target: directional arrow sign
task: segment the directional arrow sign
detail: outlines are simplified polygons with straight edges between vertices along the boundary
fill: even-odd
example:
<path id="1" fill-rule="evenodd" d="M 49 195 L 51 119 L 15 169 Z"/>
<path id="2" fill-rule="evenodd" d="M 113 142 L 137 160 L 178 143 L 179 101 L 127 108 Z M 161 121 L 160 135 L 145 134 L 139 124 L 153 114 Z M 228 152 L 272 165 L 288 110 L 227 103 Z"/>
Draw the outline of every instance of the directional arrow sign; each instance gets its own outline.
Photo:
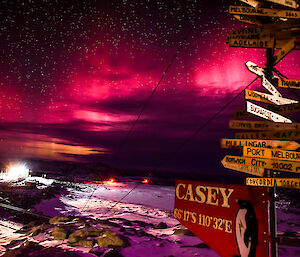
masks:
<path id="1" fill-rule="evenodd" d="M 245 94 L 245 99 L 248 100 L 252 100 L 266 103 L 271 104 L 273 104 L 273 102 L 269 100 L 265 97 L 263 93 L 260 92 L 247 89 L 246 88 L 244 92 Z"/>
<path id="2" fill-rule="evenodd" d="M 245 146 L 244 148 L 243 146 L 243 156 L 248 157 L 252 157 L 263 158 L 281 160 L 286 160 L 291 161 L 300 162 L 300 152 L 293 151 L 289 151 L 277 149 L 273 149 L 254 147 L 249 147 Z"/>
<path id="3" fill-rule="evenodd" d="M 283 21 L 277 22 L 266 24 L 263 25 L 264 28 L 270 30 L 275 31 L 285 29 L 295 28 L 299 28 L 300 24 L 300 19 L 295 19 L 293 20 Z M 245 16 L 247 17 L 254 18 L 251 16 Z"/>
<path id="4" fill-rule="evenodd" d="M 235 138 L 238 139 L 273 139 L 292 140 L 300 140 L 300 131 L 298 130 L 280 130 L 276 131 L 271 131 L 255 132 L 239 133 L 235 133 Z"/>
<path id="5" fill-rule="evenodd" d="M 295 150 L 299 148 L 300 148 L 300 144 L 294 141 L 273 140 L 265 140 L 237 139 L 228 139 L 225 138 L 221 139 L 221 148 L 241 148 L 244 146 L 256 147 L 267 148 L 280 148 L 288 150 Z"/>
<path id="6" fill-rule="evenodd" d="M 288 123 L 292 123 L 293 122 L 289 119 L 285 118 L 285 117 L 273 112 L 247 101 L 247 112 L 251 113 L 258 116 L 268 120 L 270 120 L 274 122 Z"/>
<path id="7" fill-rule="evenodd" d="M 300 89 L 300 80 L 285 79 L 283 80 L 284 79 L 279 79 L 278 82 L 278 86 L 283 88 L 287 88 Z"/>
<path id="8" fill-rule="evenodd" d="M 287 6 L 292 8 L 296 8 L 295 9 L 299 7 L 299 5 L 293 0 L 267 0 L 267 1 L 282 5 Z M 254 7 L 257 7 L 253 5 L 251 5 Z"/>
<path id="9" fill-rule="evenodd" d="M 241 6 L 230 6 L 229 9 L 229 13 L 232 14 L 245 15 L 258 16 L 275 17 L 282 18 L 295 19 L 299 19 L 300 17 L 300 11 L 286 10 L 273 9 L 265 8 L 257 8 Z"/>
<path id="10" fill-rule="evenodd" d="M 261 3 L 259 1 L 255 0 L 239 0 L 250 5 L 253 7 L 257 7 L 261 5 Z"/>
<path id="11" fill-rule="evenodd" d="M 276 96 L 260 92 L 256 91 L 247 90 L 247 93 L 245 90 L 245 99 L 249 100 L 253 100 L 262 102 L 274 104 L 279 105 L 284 105 L 298 103 L 298 101 L 286 98 Z M 249 98 L 248 96 L 249 94 Z"/>
<path id="12" fill-rule="evenodd" d="M 264 174 L 264 168 L 260 167 L 255 167 L 247 165 L 246 165 L 243 163 L 240 164 L 235 162 L 237 162 L 240 160 L 245 161 L 245 158 L 240 158 L 237 156 L 225 156 L 223 160 L 221 162 L 224 167 L 230 169 L 253 175 L 260 176 L 261 178 Z"/>
<path id="13" fill-rule="evenodd" d="M 249 61 L 245 63 L 246 66 L 249 71 L 255 74 L 260 77 L 264 77 L 265 76 L 264 69 L 254 63 L 250 61 Z"/>
<path id="14" fill-rule="evenodd" d="M 298 162 L 289 161 L 281 160 L 276 160 L 259 158 L 249 157 L 243 157 L 226 155 L 222 161 L 222 162 L 223 163 L 221 164 L 229 166 L 225 168 L 231 168 L 236 170 L 241 166 L 243 166 L 244 171 L 246 166 L 247 167 L 251 167 L 255 169 L 251 170 L 253 169 L 246 169 L 253 172 L 258 171 L 258 173 L 251 173 L 254 175 L 261 176 L 265 173 L 259 173 L 261 170 L 268 169 L 279 171 L 287 172 L 300 173 L 300 163 Z"/>
<path id="15" fill-rule="evenodd" d="M 275 96 L 277 96 L 278 98 L 285 99 L 280 97 L 282 96 L 278 91 L 269 81 L 269 80 L 266 79 L 264 75 L 262 78 L 262 86 Z M 290 103 L 284 103 L 287 104 L 292 104 Z"/>
<path id="16" fill-rule="evenodd" d="M 273 48 L 274 46 L 274 38 L 269 38 L 271 39 L 229 39 L 228 42 L 230 47 L 236 47 L 253 48 Z"/>
<path id="17" fill-rule="evenodd" d="M 295 48 L 295 41 L 296 43 L 295 39 L 292 39 L 280 50 L 279 51 L 274 57 L 274 61 L 273 64 L 275 65 L 281 60 L 290 52 Z"/>
<path id="18" fill-rule="evenodd" d="M 279 123 L 260 121 L 254 121 L 236 120 L 230 120 L 229 125 L 229 127 L 232 129 L 249 130 L 279 130 L 296 129 L 300 131 L 300 123 Z"/>
<path id="19" fill-rule="evenodd" d="M 271 187 L 275 187 L 294 188 L 299 189 L 300 187 L 300 179 L 298 178 L 246 178 L 246 185 L 251 186 Z"/>
<path id="20" fill-rule="evenodd" d="M 251 16 L 241 15 L 234 15 L 234 18 L 241 22 L 249 24 L 258 25 L 263 25 L 262 22 Z"/>

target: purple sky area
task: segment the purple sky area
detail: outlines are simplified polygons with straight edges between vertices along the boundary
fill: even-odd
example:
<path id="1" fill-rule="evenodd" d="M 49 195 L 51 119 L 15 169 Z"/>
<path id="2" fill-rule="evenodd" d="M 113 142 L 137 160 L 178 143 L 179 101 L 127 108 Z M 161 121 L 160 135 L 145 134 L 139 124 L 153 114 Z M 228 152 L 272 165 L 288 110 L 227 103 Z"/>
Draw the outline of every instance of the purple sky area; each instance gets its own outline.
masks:
<path id="1" fill-rule="evenodd" d="M 263 66 L 265 59 L 265 49 L 230 48 L 225 42 L 228 31 L 247 26 L 233 19 L 221 1 L 144 1 L 124 1 L 42 1 L 2 1 L 0 32 L 1 48 L 0 71 L 0 155 L 3 160 L 28 157 L 47 159 L 85 161 L 101 161 L 114 167 L 133 168 L 154 168 L 163 161 L 162 167 L 184 171 L 212 172 L 220 167 L 220 160 L 224 154 L 219 148 L 220 137 L 233 137 L 234 131 L 228 130 L 228 123 L 233 111 L 244 107 L 245 100 L 242 95 L 227 109 L 196 136 L 171 159 L 170 154 L 238 92 L 256 77 L 244 65 L 248 59 Z M 118 153 L 118 147 L 173 56 L 180 42 L 192 26 L 195 25 L 184 46 L 147 107 L 140 120 Z M 290 78 L 299 79 L 299 51 L 292 51 L 276 68 Z M 263 91 L 258 80 L 251 88 Z"/>

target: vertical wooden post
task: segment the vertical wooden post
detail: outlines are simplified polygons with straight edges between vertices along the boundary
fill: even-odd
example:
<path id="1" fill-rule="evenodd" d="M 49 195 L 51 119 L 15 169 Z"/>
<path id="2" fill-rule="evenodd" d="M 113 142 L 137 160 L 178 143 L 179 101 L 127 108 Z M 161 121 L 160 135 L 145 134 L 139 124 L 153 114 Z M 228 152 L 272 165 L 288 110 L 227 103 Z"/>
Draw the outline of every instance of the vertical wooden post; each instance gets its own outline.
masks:
<path id="1" fill-rule="evenodd" d="M 271 197 L 270 206 L 269 205 L 270 211 L 269 209 L 270 217 L 270 231 L 272 239 L 271 244 L 271 257 L 278 257 L 277 238 L 277 224 L 276 207 L 275 203 L 276 199 L 276 188 L 274 187 L 270 187 L 269 189 L 269 193 Z M 274 48 L 269 48 L 268 47 L 266 55 L 267 53 L 266 72 L 266 77 L 271 83 L 272 81 L 272 76 L 273 76 L 272 72 L 274 64 Z M 268 173 L 268 177 L 273 178 L 274 174 L 273 170 L 269 170 Z"/>

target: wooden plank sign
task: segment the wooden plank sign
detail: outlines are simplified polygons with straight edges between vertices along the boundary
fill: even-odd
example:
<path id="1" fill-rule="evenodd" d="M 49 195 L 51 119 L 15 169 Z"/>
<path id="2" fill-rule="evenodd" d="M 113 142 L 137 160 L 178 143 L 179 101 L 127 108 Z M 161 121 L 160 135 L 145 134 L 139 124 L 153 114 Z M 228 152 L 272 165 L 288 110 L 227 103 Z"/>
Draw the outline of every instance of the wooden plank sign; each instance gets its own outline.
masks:
<path id="1" fill-rule="evenodd" d="M 264 69 L 254 63 L 250 61 L 247 61 L 245 64 L 248 70 L 253 73 L 260 77 L 264 77 L 265 76 Z"/>
<path id="2" fill-rule="evenodd" d="M 300 152 L 283 150 L 279 149 L 260 148 L 258 147 L 249 147 L 245 146 L 244 148 L 243 146 L 243 156 L 248 157 L 253 157 L 270 159 L 281 160 L 286 160 L 291 161 L 300 162 Z"/>
<path id="3" fill-rule="evenodd" d="M 287 6 L 292 8 L 296 8 L 295 9 L 299 7 L 299 5 L 293 0 L 267 0 L 267 1 L 275 3 L 281 5 Z M 255 5 L 254 7 L 256 7 Z"/>
<path id="4" fill-rule="evenodd" d="M 236 120 L 230 120 L 229 123 L 229 128 L 233 129 L 248 130 L 279 130 L 296 129 L 300 130 L 300 123 L 279 123 L 260 121 L 254 121 Z"/>
<path id="5" fill-rule="evenodd" d="M 267 207 L 268 209 L 268 197 L 267 188 L 256 188 L 239 185 L 212 183 L 198 181 L 176 180 L 175 193 L 174 216 L 182 225 L 186 227 L 221 256 L 225 257 L 240 256 L 269 256 L 270 235 L 269 228 Z"/>
<path id="6" fill-rule="evenodd" d="M 226 155 L 222 161 L 222 164 L 225 166 L 223 163 L 228 164 L 228 168 L 232 168 L 229 166 L 232 165 L 233 169 L 237 166 L 250 167 L 254 168 L 254 171 L 258 169 L 258 173 L 252 173 L 253 175 L 262 176 L 263 176 L 263 172 L 261 173 L 260 169 L 269 169 L 279 171 L 287 172 L 300 173 L 300 163 L 298 162 L 279 160 L 268 159 L 249 157 L 243 157 Z M 234 169 L 236 170 L 248 173 L 250 173 L 242 170 Z"/>
<path id="7" fill-rule="evenodd" d="M 262 22 L 255 18 L 255 17 L 243 15 L 234 15 L 234 18 L 241 22 L 249 24 L 258 25 L 263 25 Z"/>
<path id="8" fill-rule="evenodd" d="M 257 8 L 242 6 L 229 6 L 229 12 L 230 14 L 239 15 L 247 15 L 256 16 L 275 17 L 280 18 L 295 19 L 299 19 L 300 17 L 300 11 L 287 10 L 283 10 L 266 8 Z"/>
<path id="9" fill-rule="evenodd" d="M 278 86 L 283 88 L 287 88 L 300 89 L 300 80 L 285 79 L 283 80 L 284 79 L 279 79 L 278 82 Z"/>
<path id="10" fill-rule="evenodd" d="M 237 164 L 238 160 L 245 161 L 245 158 L 236 156 L 228 156 L 227 154 L 221 162 L 224 167 L 228 169 L 230 169 L 241 172 L 253 175 L 262 177 L 264 174 L 264 168 L 256 166 L 252 166 L 242 163 L 238 163 Z"/>
<path id="11" fill-rule="evenodd" d="M 261 3 L 259 1 L 255 0 L 239 0 L 250 5 L 251 6 L 256 8 L 257 7 L 261 5 Z"/>
<path id="12" fill-rule="evenodd" d="M 264 93 L 257 91 L 247 90 L 246 88 L 245 93 L 245 99 L 250 100 L 252 100 L 267 103 L 271 104 L 282 105 L 298 103 L 298 101 L 286 98 L 276 96 Z"/>
<path id="13" fill-rule="evenodd" d="M 282 96 L 277 89 L 273 86 L 271 82 L 269 82 L 268 78 L 267 80 L 265 76 L 263 76 L 262 79 L 262 86 L 275 96 L 279 97 L 283 97 Z"/>
<path id="14" fill-rule="evenodd" d="M 229 39 L 228 42 L 230 47 L 235 47 L 252 48 L 273 48 L 274 46 L 274 38 L 269 38 L 271 39 Z"/>
<path id="15" fill-rule="evenodd" d="M 298 130 L 280 130 L 276 131 L 271 131 L 253 132 L 239 133 L 235 133 L 235 138 L 238 139 L 268 139 L 295 140 L 300 140 L 300 131 Z"/>
<path id="16" fill-rule="evenodd" d="M 285 105 L 279 106 L 275 105 L 271 106 L 270 107 L 271 110 L 283 114 L 287 113 L 291 113 L 300 112 L 300 103 L 295 104 Z"/>
<path id="17" fill-rule="evenodd" d="M 273 140 L 267 140 L 247 139 L 230 139 L 222 138 L 221 141 L 221 148 L 241 148 L 244 146 L 256 147 L 269 148 L 280 148 L 288 150 L 295 150 L 299 148 L 300 146 L 297 142 L 293 141 Z"/>
<path id="18" fill-rule="evenodd" d="M 293 122 L 289 119 L 285 118 L 285 117 L 273 112 L 247 101 L 247 112 L 251 113 L 255 115 L 274 122 L 288 123 L 292 123 Z"/>
<path id="19" fill-rule="evenodd" d="M 250 186 L 265 187 L 276 187 L 291 188 L 300 189 L 300 178 L 246 178 L 246 185 Z"/>
<path id="20" fill-rule="evenodd" d="M 274 57 L 274 62 L 273 62 L 275 66 L 280 60 L 281 60 L 289 53 L 295 48 L 295 44 L 296 40 L 294 39 L 290 39 L 292 40 L 289 40 L 287 44 L 280 50 L 278 52 Z"/>
<path id="21" fill-rule="evenodd" d="M 280 31 L 284 29 L 298 28 L 300 25 L 300 19 L 292 19 L 294 20 L 282 21 L 276 22 L 265 24 L 262 26 L 266 29 L 270 30 L 275 31 L 279 30 Z M 254 18 L 255 17 L 249 16 L 246 17 L 250 17 Z"/>

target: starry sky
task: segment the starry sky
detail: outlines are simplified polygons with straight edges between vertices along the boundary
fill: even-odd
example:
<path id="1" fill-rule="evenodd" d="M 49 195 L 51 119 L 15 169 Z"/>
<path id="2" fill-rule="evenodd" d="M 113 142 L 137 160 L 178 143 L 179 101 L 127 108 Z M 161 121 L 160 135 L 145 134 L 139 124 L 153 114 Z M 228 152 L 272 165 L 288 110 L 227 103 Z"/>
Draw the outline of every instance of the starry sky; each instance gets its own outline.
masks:
<path id="1" fill-rule="evenodd" d="M 220 169 L 221 153 L 219 143 L 221 137 L 232 137 L 234 133 L 227 128 L 233 111 L 244 107 L 245 102 L 242 95 L 178 152 L 172 154 L 181 144 L 235 95 L 256 77 L 245 68 L 245 62 L 250 60 L 263 66 L 265 60 L 265 49 L 253 49 L 231 48 L 225 43 L 226 35 L 232 30 L 247 26 L 234 20 L 227 11 L 228 7 L 221 0 L 203 1 L 190 0 L 156 1 L 152 0 L 94 1 L 1 1 L 0 16 L 0 40 L 1 44 L 0 77 L 0 159 L 23 158 L 36 158 L 71 161 L 100 161 L 115 167 L 141 169 L 162 168 L 180 171 L 204 172 L 213 169 Z M 299 53 L 294 51 L 276 66 L 282 73 L 290 78 L 299 79 Z M 187 37 L 182 47 L 132 132 L 124 142 L 126 134 L 136 119 L 142 107 L 159 81 L 178 48 Z M 259 90 L 260 86 L 257 82 L 250 88 Z"/>

